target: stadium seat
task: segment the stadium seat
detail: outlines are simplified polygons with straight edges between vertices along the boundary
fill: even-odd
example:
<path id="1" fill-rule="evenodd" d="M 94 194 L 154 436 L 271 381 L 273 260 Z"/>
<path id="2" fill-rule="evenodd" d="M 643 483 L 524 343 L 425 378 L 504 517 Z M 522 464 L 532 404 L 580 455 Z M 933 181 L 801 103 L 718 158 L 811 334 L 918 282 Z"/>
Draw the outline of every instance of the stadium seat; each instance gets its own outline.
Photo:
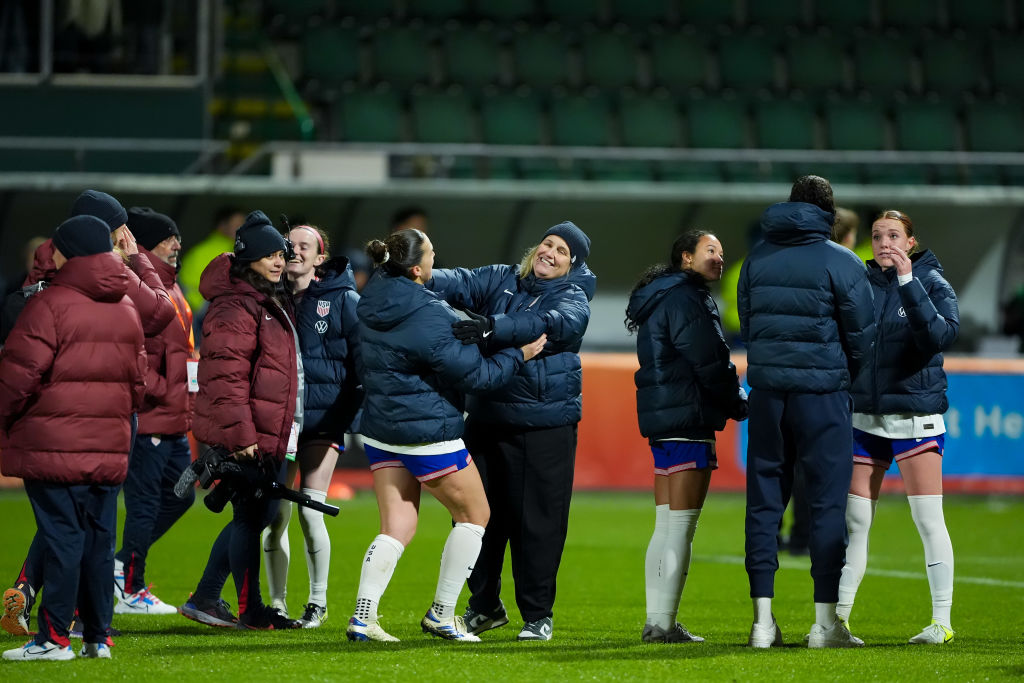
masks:
<path id="1" fill-rule="evenodd" d="M 519 35 L 515 38 L 513 51 L 517 77 L 521 82 L 534 87 L 549 87 L 565 83 L 568 76 L 568 47 L 564 38 L 560 32 L 546 31 L 531 31 Z"/>
<path id="2" fill-rule="evenodd" d="M 688 103 L 687 120 L 688 144 L 692 147 L 715 148 L 741 148 L 747 146 L 747 124 L 745 108 L 738 100 L 724 99 L 694 99 Z"/>
<path id="3" fill-rule="evenodd" d="M 462 19 L 469 16 L 471 0 L 428 0 L 430 1 L 412 2 L 407 2 L 408 12 L 411 17 L 416 17 L 432 21 L 442 21 L 450 19 Z"/>
<path id="4" fill-rule="evenodd" d="M 811 36 L 797 40 L 788 41 L 785 46 L 788 80 L 790 87 L 808 91 L 845 90 L 849 88 L 844 71 L 844 46 L 842 40 L 829 36 Z"/>
<path id="5" fill-rule="evenodd" d="M 352 16 L 365 21 L 384 19 L 393 16 L 396 11 L 396 0 L 337 0 L 338 8 L 340 16 Z M 291 0 L 280 0 L 285 3 Z"/>
<path id="6" fill-rule="evenodd" d="M 742 90 L 775 89 L 775 42 L 767 37 L 752 35 L 735 35 L 723 39 L 719 44 L 719 67 L 722 87 Z"/>
<path id="7" fill-rule="evenodd" d="M 864 174 L 867 182 L 874 184 L 908 185 L 915 184 L 928 184 L 930 180 L 929 171 L 927 166 L 920 164 L 869 164 L 864 167 Z"/>
<path id="8" fill-rule="evenodd" d="M 722 25 L 735 25 L 735 4 L 733 0 L 680 0 L 680 18 L 682 22 L 706 29 Z"/>
<path id="9" fill-rule="evenodd" d="M 483 18 L 500 24 L 525 20 L 532 16 L 535 10 L 533 0 L 501 0 L 499 1 L 485 1 L 476 3 L 476 13 Z"/>
<path id="10" fill-rule="evenodd" d="M 652 25 L 657 26 L 664 26 L 672 23 L 674 19 L 672 8 L 675 3 L 671 0 L 647 0 L 640 2 L 633 0 L 611 0 L 611 21 L 624 23 L 637 28 L 645 28 Z"/>
<path id="11" fill-rule="evenodd" d="M 375 35 L 372 42 L 373 72 L 377 79 L 401 87 L 430 81 L 430 44 L 425 31 L 406 28 L 383 29 Z"/>
<path id="12" fill-rule="evenodd" d="M 535 98 L 528 96 L 520 96 L 508 94 L 483 97 L 481 104 L 482 139 L 485 144 L 516 145 L 536 145 L 543 144 L 543 115 L 540 105 Z"/>
<path id="13" fill-rule="evenodd" d="M 720 182 L 724 179 L 721 164 L 714 162 L 667 161 L 657 165 L 659 179 L 668 182 Z"/>
<path id="14" fill-rule="evenodd" d="M 588 176 L 593 180 L 618 181 L 650 181 L 654 177 L 652 164 L 644 161 L 599 159 L 589 161 L 586 165 Z"/>
<path id="15" fill-rule="evenodd" d="M 845 35 L 853 33 L 857 29 L 873 27 L 875 23 L 872 11 L 873 3 L 866 1 L 840 2 L 829 2 L 825 0 L 819 0 L 813 3 L 815 24 L 831 28 L 836 35 Z"/>
<path id="16" fill-rule="evenodd" d="M 456 30 L 449 33 L 444 37 L 443 50 L 448 81 L 474 87 L 495 83 L 501 80 L 501 68 L 500 47 L 493 31 L 476 29 L 478 30 Z"/>
<path id="17" fill-rule="evenodd" d="M 966 108 L 966 120 L 967 146 L 971 151 L 988 152 L 1024 152 L 1024 117 L 1019 106 L 982 101 L 973 103 Z"/>
<path id="18" fill-rule="evenodd" d="M 938 3 L 933 0 L 885 0 L 879 3 L 881 11 L 881 22 L 884 27 L 902 30 L 918 30 L 933 27 L 938 24 Z"/>
<path id="19" fill-rule="evenodd" d="M 360 74 L 359 39 L 356 31 L 332 25 L 322 25 L 310 29 L 305 35 L 301 43 L 303 52 L 304 76 L 315 80 L 322 84 L 330 86 L 339 85 L 345 82 L 357 80 Z"/>
<path id="20" fill-rule="evenodd" d="M 360 92 L 344 95 L 334 107 L 334 134 L 338 140 L 361 142 L 397 142 L 403 140 L 403 113 L 399 97 L 392 91 L 372 92 Z"/>
<path id="21" fill-rule="evenodd" d="M 958 149 L 958 127 L 956 114 L 951 105 L 941 102 L 928 103 L 924 102 L 911 102 L 895 106 L 894 113 L 897 145 L 897 149 L 919 151 L 952 151 Z"/>
<path id="22" fill-rule="evenodd" d="M 1008 27 L 1007 14 L 1007 0 L 947 0 L 947 8 L 950 26 L 961 28 L 974 35 L 986 30 L 1004 30 Z M 1020 9 L 1019 3 L 1016 8 Z"/>
<path id="23" fill-rule="evenodd" d="M 863 181 L 858 164 L 808 162 L 790 164 L 788 168 L 792 180 L 804 175 L 818 175 L 829 180 L 831 184 L 857 184 Z"/>
<path id="24" fill-rule="evenodd" d="M 678 147 L 681 143 L 681 127 L 678 113 L 674 102 L 666 97 L 627 97 L 620 102 L 620 115 L 622 127 L 623 143 L 628 146 L 645 147 Z"/>
<path id="25" fill-rule="evenodd" d="M 524 158 L 518 161 L 518 167 L 523 178 L 530 180 L 584 180 L 584 170 L 582 164 L 568 159 Z"/>
<path id="26" fill-rule="evenodd" d="M 634 84 L 637 76 L 636 48 L 634 42 L 628 34 L 617 32 L 597 32 L 587 36 L 582 40 L 581 50 L 585 80 L 589 83 L 604 89 L 615 89 Z"/>
<path id="27" fill-rule="evenodd" d="M 886 132 L 887 128 L 885 112 L 881 106 L 870 101 L 848 101 L 828 103 L 825 107 L 825 124 L 827 146 L 832 149 L 843 150 L 880 150 L 886 148 Z"/>
<path id="28" fill-rule="evenodd" d="M 777 30 L 789 26 L 803 26 L 807 23 L 804 10 L 804 0 L 772 0 L 767 2 L 747 2 L 747 22 L 773 30 Z"/>
<path id="29" fill-rule="evenodd" d="M 277 18 L 292 26 L 300 27 L 312 17 L 325 15 L 331 4 L 330 0 L 266 0 L 266 10 L 272 17 Z"/>
<path id="30" fill-rule="evenodd" d="M 412 97 L 411 109 L 414 133 L 417 141 L 425 143 L 470 143 L 478 140 L 472 106 L 469 97 L 461 93 L 428 93 Z"/>
<path id="31" fill-rule="evenodd" d="M 576 26 L 588 22 L 594 23 L 600 19 L 599 14 L 601 4 L 592 0 L 541 0 L 544 16 L 548 19 L 562 23 L 568 26 Z"/>
<path id="32" fill-rule="evenodd" d="M 900 38 L 889 38 L 877 36 L 869 36 L 855 41 L 854 48 L 855 77 L 858 85 L 866 90 L 886 95 L 890 94 L 894 91 L 908 91 L 911 86 L 911 45 Z"/>
<path id="33" fill-rule="evenodd" d="M 502 157 L 492 157 L 490 158 L 485 158 L 482 163 L 483 176 L 492 179 L 513 179 L 517 178 L 518 174 L 515 162 L 513 159 Z"/>
<path id="34" fill-rule="evenodd" d="M 986 73 L 983 64 L 983 43 L 960 39 L 942 38 L 928 41 L 922 46 L 922 60 L 925 88 L 930 91 L 950 95 L 965 91 L 978 91 L 984 83 Z"/>
<path id="35" fill-rule="evenodd" d="M 1019 94 L 1024 92 L 1024 42 L 1019 39 L 1000 39 L 991 43 L 991 59 L 993 84 L 999 90 L 1012 94 Z"/>
<path id="36" fill-rule="evenodd" d="M 705 42 L 701 37 L 672 33 L 656 35 L 652 37 L 650 58 L 652 78 L 655 84 L 675 90 L 682 90 L 693 87 L 700 87 L 706 85 L 710 56 Z"/>
<path id="37" fill-rule="evenodd" d="M 597 97 L 571 96 L 553 100 L 550 107 L 552 134 L 552 143 L 558 145 L 583 146 L 605 146 L 613 144 L 613 125 L 611 115 L 605 100 Z"/>
<path id="38" fill-rule="evenodd" d="M 758 147 L 766 149 L 812 149 L 816 147 L 815 141 L 816 117 L 813 107 L 809 103 L 799 100 L 787 99 L 760 102 L 755 105 L 754 110 L 755 133 Z"/>
<path id="39" fill-rule="evenodd" d="M 723 172 L 727 180 L 731 182 L 771 182 L 791 184 L 794 178 L 788 164 L 783 164 L 767 162 L 728 162 L 723 165 Z"/>

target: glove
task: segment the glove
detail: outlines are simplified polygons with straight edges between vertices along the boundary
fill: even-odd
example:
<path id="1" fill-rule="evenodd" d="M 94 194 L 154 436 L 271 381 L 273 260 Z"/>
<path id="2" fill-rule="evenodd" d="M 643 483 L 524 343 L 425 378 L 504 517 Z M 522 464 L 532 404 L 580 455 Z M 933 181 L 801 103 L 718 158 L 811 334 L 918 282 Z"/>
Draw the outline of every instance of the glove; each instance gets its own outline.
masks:
<path id="1" fill-rule="evenodd" d="M 739 386 L 736 402 L 734 406 L 732 418 L 737 421 L 742 421 L 746 420 L 749 414 L 749 406 L 747 394 L 743 388 Z"/>
<path id="2" fill-rule="evenodd" d="M 461 320 L 452 324 L 452 329 L 455 337 L 465 345 L 480 343 L 493 332 L 493 319 L 487 316 L 479 315 L 469 311 L 463 311 L 469 316 L 469 320 Z"/>

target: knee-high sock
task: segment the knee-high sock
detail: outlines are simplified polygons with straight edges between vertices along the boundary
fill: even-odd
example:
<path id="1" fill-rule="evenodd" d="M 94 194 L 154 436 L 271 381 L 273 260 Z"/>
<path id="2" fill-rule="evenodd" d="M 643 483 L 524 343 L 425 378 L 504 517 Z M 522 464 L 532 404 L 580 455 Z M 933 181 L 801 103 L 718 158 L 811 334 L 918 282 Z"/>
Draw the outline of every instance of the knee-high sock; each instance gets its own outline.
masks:
<path id="1" fill-rule="evenodd" d="M 273 521 L 262 533 L 262 543 L 270 597 L 272 606 L 284 605 L 286 599 L 288 567 L 290 554 L 289 542 L 287 530 L 291 515 L 292 503 L 283 500 L 278 507 L 278 511 Z"/>
<path id="2" fill-rule="evenodd" d="M 320 606 L 326 606 L 326 595 L 330 562 L 331 544 L 323 513 L 304 507 L 299 507 L 299 519 L 305 540 L 306 560 L 310 583 L 309 602 Z M 321 503 L 326 500 L 327 492 L 303 487 L 300 492 Z"/>
<path id="3" fill-rule="evenodd" d="M 865 573 L 869 547 L 869 534 L 878 501 L 848 493 L 846 517 L 849 537 L 849 544 L 846 551 L 846 559 L 841 576 L 838 595 L 839 599 L 836 609 L 837 616 L 845 620 L 849 620 L 857 591 Z"/>
<path id="4" fill-rule="evenodd" d="M 665 539 L 660 566 L 661 579 L 656 596 L 656 609 L 649 616 L 650 622 L 667 630 L 674 625 L 678 610 L 680 598 L 686 579 L 690 562 L 692 543 L 701 509 L 691 509 L 689 510 L 669 510 L 667 514 Z"/>
<path id="5" fill-rule="evenodd" d="M 951 629 L 950 616 L 953 594 L 954 560 L 952 545 L 944 519 L 942 504 L 943 495 L 921 495 L 919 496 L 908 496 L 913 520 L 919 532 L 924 548 L 927 575 L 932 599 L 932 620 Z"/>
<path id="6" fill-rule="evenodd" d="M 438 582 L 432 607 L 436 616 L 442 620 L 451 619 L 460 593 L 473 568 L 481 549 L 485 528 L 481 526 L 465 522 L 455 524 L 448 536 L 442 555 Z"/>
<path id="7" fill-rule="evenodd" d="M 380 533 L 371 543 L 364 556 L 357 593 L 356 607 L 354 616 L 365 623 L 376 622 L 378 618 L 377 609 L 379 602 L 391 579 L 397 564 L 404 550 L 404 545 L 395 538 Z"/>
<path id="8" fill-rule="evenodd" d="M 659 596 L 664 592 L 661 588 L 662 579 L 661 566 L 667 536 L 669 504 L 663 504 L 655 506 L 655 526 L 647 550 L 645 558 L 645 584 L 647 623 L 652 625 L 656 623 L 660 624 L 668 619 L 668 615 L 659 615 Z"/>

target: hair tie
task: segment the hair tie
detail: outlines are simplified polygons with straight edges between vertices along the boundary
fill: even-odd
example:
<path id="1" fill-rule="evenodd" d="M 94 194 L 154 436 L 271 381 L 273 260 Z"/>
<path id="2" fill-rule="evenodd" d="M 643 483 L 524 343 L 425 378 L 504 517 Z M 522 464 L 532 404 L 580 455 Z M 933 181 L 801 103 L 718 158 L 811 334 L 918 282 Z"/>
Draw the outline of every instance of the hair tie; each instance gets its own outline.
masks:
<path id="1" fill-rule="evenodd" d="M 314 234 L 318 242 L 320 249 L 320 253 L 322 254 L 326 252 L 325 247 L 322 236 L 320 234 L 316 229 L 310 226 L 306 225 L 296 226 L 291 229 L 304 229 Z"/>

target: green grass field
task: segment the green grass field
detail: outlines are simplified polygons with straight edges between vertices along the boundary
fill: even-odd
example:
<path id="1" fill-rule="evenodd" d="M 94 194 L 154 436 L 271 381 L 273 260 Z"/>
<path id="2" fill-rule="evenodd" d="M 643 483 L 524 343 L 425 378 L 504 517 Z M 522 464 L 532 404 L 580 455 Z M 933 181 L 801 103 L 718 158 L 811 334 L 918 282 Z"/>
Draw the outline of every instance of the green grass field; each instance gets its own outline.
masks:
<path id="1" fill-rule="evenodd" d="M 482 644 L 455 644 L 423 636 L 417 624 L 432 600 L 440 553 L 450 523 L 442 507 L 425 498 L 419 534 L 405 553 L 381 606 L 382 622 L 402 643 L 348 643 L 343 632 L 353 604 L 361 557 L 378 528 L 373 496 L 364 492 L 342 506 L 342 515 L 329 522 L 333 546 L 328 622 L 319 630 L 257 633 L 208 628 L 179 617 L 115 617 L 113 624 L 125 632 L 116 642 L 111 661 L 0 663 L 9 677 L 17 667 L 46 679 L 215 680 L 611 680 L 750 680 L 759 679 L 998 680 L 1024 677 L 1024 499 L 949 498 L 945 511 L 957 557 L 953 620 L 957 640 L 945 647 L 907 646 L 905 640 L 930 622 L 930 602 L 921 547 L 904 498 L 888 497 L 879 502 L 868 570 L 852 618 L 853 629 L 869 646 L 857 651 L 808 651 L 801 645 L 813 619 L 808 559 L 783 557 L 774 609 L 788 646 L 756 653 L 745 647 L 752 615 L 743 565 L 743 497 L 711 494 L 694 543 L 694 556 L 679 619 L 708 642 L 689 645 L 647 645 L 638 638 L 644 619 L 643 557 L 653 523 L 652 501 L 647 494 L 586 493 L 575 496 L 569 536 L 560 576 L 551 643 L 516 643 L 520 623 L 508 576 L 504 598 L 512 619 L 510 626 L 486 633 Z M 211 543 L 228 515 L 213 515 L 199 503 L 152 550 L 147 574 L 156 595 L 180 605 L 195 586 Z M 2 555 L 0 577 L 14 578 L 35 527 L 23 493 L 0 493 Z M 295 617 L 308 596 L 300 528 L 293 518 L 289 604 Z M 24 640 L 1 634 L 5 650 Z M 224 598 L 236 604 L 230 580 Z"/>

